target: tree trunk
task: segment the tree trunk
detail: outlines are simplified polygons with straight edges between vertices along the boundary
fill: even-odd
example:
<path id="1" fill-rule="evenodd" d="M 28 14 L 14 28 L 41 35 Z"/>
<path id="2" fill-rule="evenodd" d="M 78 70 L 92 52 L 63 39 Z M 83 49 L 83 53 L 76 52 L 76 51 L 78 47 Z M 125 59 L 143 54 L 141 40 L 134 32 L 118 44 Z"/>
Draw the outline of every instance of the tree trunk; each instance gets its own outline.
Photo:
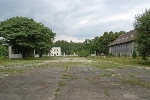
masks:
<path id="1" fill-rule="evenodd" d="M 40 52 L 39 55 L 39 57 L 42 57 L 42 52 Z"/>
<path id="2" fill-rule="evenodd" d="M 26 53 L 23 48 L 22 53 L 22 57 L 25 58 L 25 55 Z"/>

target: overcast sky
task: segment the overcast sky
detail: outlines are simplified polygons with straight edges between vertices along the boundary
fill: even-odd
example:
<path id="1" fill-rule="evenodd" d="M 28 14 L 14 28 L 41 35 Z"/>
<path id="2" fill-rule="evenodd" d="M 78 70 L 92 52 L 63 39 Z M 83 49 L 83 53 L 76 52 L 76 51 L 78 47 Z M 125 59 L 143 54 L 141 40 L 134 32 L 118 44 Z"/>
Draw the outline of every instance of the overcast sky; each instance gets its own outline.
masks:
<path id="1" fill-rule="evenodd" d="M 2 21 L 9 18 L 17 16 L 21 16 L 31 18 L 38 22 L 42 22 L 43 24 L 51 29 L 56 33 L 56 37 L 55 41 L 60 40 L 64 40 L 78 42 L 83 41 L 86 39 L 91 39 L 94 37 L 103 35 L 104 32 L 108 32 L 113 31 L 113 32 L 122 31 L 120 30 L 126 31 L 126 32 L 131 30 L 134 29 L 133 24 L 135 15 L 140 14 L 146 10 L 144 9 L 150 9 L 150 1 L 148 0 L 0 0 L 0 21 Z"/>

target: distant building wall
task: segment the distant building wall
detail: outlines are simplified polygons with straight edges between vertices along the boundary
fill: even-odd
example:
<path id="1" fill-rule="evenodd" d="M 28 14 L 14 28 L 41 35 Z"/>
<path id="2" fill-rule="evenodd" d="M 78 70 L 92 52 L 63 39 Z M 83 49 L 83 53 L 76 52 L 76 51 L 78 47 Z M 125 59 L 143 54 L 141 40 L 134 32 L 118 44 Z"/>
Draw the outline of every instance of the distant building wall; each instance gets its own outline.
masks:
<path id="1" fill-rule="evenodd" d="M 133 51 L 134 47 L 134 41 L 130 41 L 132 42 L 129 42 L 121 44 L 114 45 L 109 47 L 110 52 L 109 50 L 109 52 L 114 55 L 117 56 L 118 56 L 119 52 L 121 56 L 125 55 L 132 56 Z"/>
<path id="2" fill-rule="evenodd" d="M 61 47 L 53 47 L 50 51 L 50 56 L 61 56 Z"/>
<path id="3" fill-rule="evenodd" d="M 22 54 L 11 54 L 10 58 L 22 58 Z"/>

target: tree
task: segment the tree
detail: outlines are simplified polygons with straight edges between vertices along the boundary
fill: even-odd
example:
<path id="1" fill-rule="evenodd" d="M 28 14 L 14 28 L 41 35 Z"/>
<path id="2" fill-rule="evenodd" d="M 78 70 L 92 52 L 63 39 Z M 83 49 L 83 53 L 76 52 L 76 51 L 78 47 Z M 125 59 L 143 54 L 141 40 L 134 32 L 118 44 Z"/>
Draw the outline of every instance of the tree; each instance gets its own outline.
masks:
<path id="1" fill-rule="evenodd" d="M 39 31 L 39 32 L 43 33 L 40 38 L 39 40 L 38 38 L 38 42 L 34 45 L 36 45 L 35 50 L 38 51 L 39 55 L 39 57 L 43 56 L 41 55 L 45 53 L 45 54 L 49 53 L 50 49 L 52 48 L 53 44 L 54 35 L 56 35 L 51 31 L 53 30 L 50 30 L 47 26 L 46 28 L 43 24 L 42 26 Z"/>
<path id="2" fill-rule="evenodd" d="M 136 36 L 137 49 L 139 53 L 142 57 L 143 60 L 147 60 L 147 58 L 150 53 L 150 10 L 147 10 L 147 8 L 143 14 L 139 14 L 135 16 L 135 20 L 134 25 L 135 30 L 137 31 Z"/>
<path id="3" fill-rule="evenodd" d="M 93 49 L 95 48 L 92 48 L 92 40 L 88 39 L 85 39 L 84 43 L 83 41 L 84 46 L 83 49 L 88 52 L 90 52 L 91 48 Z"/>
<path id="4" fill-rule="evenodd" d="M 27 56 L 25 55 L 30 55 L 33 51 L 35 49 L 39 52 L 37 53 L 41 53 L 41 54 L 47 50 L 50 50 L 52 46 L 52 38 L 56 37 L 55 36 L 55 33 L 51 32 L 53 31 L 43 25 L 42 23 L 38 23 L 32 19 L 31 19 L 24 17 L 18 17 L 18 16 L 6 20 L 0 23 L 0 36 L 6 39 L 8 44 L 13 46 L 15 49 L 16 47 L 15 52 L 19 52 L 23 54 L 23 57 Z"/>

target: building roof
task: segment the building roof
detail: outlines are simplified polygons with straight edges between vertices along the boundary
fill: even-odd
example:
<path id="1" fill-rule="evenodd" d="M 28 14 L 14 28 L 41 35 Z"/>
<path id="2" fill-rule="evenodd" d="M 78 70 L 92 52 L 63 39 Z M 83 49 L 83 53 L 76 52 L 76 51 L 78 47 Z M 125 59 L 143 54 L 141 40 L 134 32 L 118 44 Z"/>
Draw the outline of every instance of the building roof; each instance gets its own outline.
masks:
<path id="1" fill-rule="evenodd" d="M 123 43 L 129 42 L 134 40 L 135 38 L 136 30 L 132 30 L 128 32 L 121 35 L 113 42 L 108 46 L 111 46 Z"/>

